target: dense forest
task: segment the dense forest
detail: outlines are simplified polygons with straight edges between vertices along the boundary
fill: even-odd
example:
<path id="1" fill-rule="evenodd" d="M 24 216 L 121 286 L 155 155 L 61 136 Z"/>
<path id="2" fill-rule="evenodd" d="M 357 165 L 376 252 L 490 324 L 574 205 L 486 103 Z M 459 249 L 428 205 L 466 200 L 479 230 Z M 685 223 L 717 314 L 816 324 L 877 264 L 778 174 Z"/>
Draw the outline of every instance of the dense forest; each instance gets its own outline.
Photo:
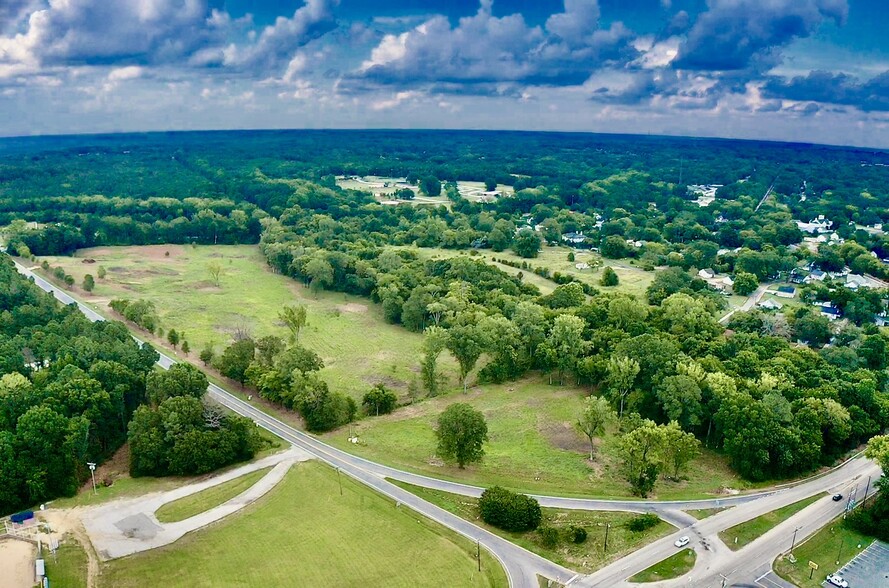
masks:
<path id="1" fill-rule="evenodd" d="M 90 245 L 161 243 L 258 243 L 272 268 L 312 287 L 366 296 L 381 304 L 387 320 L 425 334 L 422 380 L 426 394 L 440 393 L 436 360 L 445 349 L 456 358 L 464 385 L 472 372 L 483 382 L 503 382 L 538 370 L 556 384 L 573 380 L 610 399 L 628 431 L 652 423 L 672 423 L 726 454 L 737 471 L 753 481 L 791 476 L 829 462 L 889 426 L 886 336 L 873 322 L 887 309 L 885 289 L 849 287 L 838 277 L 801 286 L 802 299 L 834 307 L 843 320 L 831 322 L 811 304 L 781 312 L 736 312 L 726 328 L 717 320 L 726 298 L 695 273 L 706 268 L 733 276 L 738 295 L 805 270 L 889 277 L 889 237 L 877 226 L 889 220 L 889 154 L 880 151 L 753 142 L 571 134 L 459 132 L 303 132 L 201 133 L 0 141 L 0 217 L 10 250 L 23 256 L 65 253 Z M 226 375 L 255 387 L 265 398 L 302 412 L 312 430 L 325 430 L 353 419 L 358 408 L 316 376 L 321 361 L 310 351 L 278 340 L 236 341 L 214 363 Z M 643 299 L 607 293 L 534 264 L 543 243 L 558 244 L 573 233 L 572 245 L 658 273 Z M 434 204 L 384 205 L 369 192 L 340 188 L 336 176 L 402 176 L 428 196 L 440 192 L 445 200 Z M 485 203 L 463 197 L 455 182 L 466 180 L 510 185 L 515 193 Z M 477 249 L 512 250 L 524 260 L 511 275 L 471 256 Z M 427 261 L 405 245 L 470 251 L 469 255 Z M 546 296 L 520 278 L 532 270 L 560 285 Z M 831 237 L 816 241 L 803 228 L 818 217 Z M 177 464 L 153 462 L 137 469 L 146 472 L 177 471 Z M 713 201 L 700 202 L 696 184 L 711 184 Z M 161 422 L 146 414 L 139 422 Z"/>

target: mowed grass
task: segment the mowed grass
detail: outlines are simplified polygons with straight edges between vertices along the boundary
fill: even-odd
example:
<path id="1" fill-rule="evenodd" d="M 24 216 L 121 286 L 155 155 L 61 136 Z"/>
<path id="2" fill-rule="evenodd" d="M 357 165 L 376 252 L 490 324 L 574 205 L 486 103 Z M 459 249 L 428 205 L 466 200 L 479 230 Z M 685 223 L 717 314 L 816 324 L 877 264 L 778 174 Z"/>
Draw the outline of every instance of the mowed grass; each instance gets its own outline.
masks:
<path id="1" fill-rule="evenodd" d="M 88 560 L 87 555 L 80 543 L 69 535 L 65 537 L 54 555 L 47 554 L 45 558 L 46 572 L 52 588 L 87 588 Z"/>
<path id="2" fill-rule="evenodd" d="M 325 441 L 357 455 L 396 467 L 441 478 L 484 486 L 501 485 L 515 490 L 577 496 L 631 496 L 630 488 L 620 473 L 620 460 L 617 454 L 618 433 L 612 429 L 598 444 L 595 461 L 589 462 L 589 443 L 576 429 L 575 425 L 586 391 L 575 387 L 550 386 L 541 378 L 529 378 L 512 383 L 474 387 L 465 395 L 458 391 L 403 408 L 390 415 L 364 418 L 350 428 L 360 441 L 357 445 L 348 441 L 349 427 L 322 436 Z M 435 424 L 440 413 L 449 405 L 456 402 L 467 402 L 483 413 L 487 421 L 489 440 L 482 463 L 468 465 L 463 471 L 455 465 L 444 463 L 436 456 Z M 653 493 L 662 500 L 714 495 L 724 488 L 746 489 L 750 487 L 733 474 L 722 457 L 705 450 L 703 455 L 691 463 L 687 473 L 689 479 L 681 482 L 659 481 Z"/>
<path id="3" fill-rule="evenodd" d="M 508 585 L 504 571 L 494 559 L 483 551 L 482 572 L 478 573 L 473 544 L 343 475 L 341 497 L 335 470 L 315 461 L 295 465 L 282 482 L 257 503 L 209 528 L 194 532 L 174 544 L 104 564 L 99 588 L 147 588 L 161 581 L 166 588 L 231 586 L 264 588 L 271 586 L 405 587 L 426 586 L 482 587 Z"/>
<path id="4" fill-rule="evenodd" d="M 627 529 L 626 524 L 638 514 L 623 512 L 588 511 L 542 508 L 543 520 L 541 527 L 552 526 L 560 531 L 560 540 L 555 548 L 545 546 L 536 531 L 522 533 L 505 531 L 487 524 L 479 518 L 478 499 L 424 488 L 401 482 L 393 483 L 442 508 L 476 524 L 552 561 L 583 573 L 591 573 L 635 550 L 675 530 L 672 526 L 662 521 L 648 530 L 636 533 Z M 573 543 L 568 535 L 568 531 L 571 526 L 583 527 L 587 532 L 587 540 L 579 544 Z M 606 525 L 608 525 L 608 549 L 606 554 L 604 544 Z"/>
<path id="5" fill-rule="evenodd" d="M 728 547 L 733 550 L 738 550 L 760 537 L 774 527 L 823 497 L 823 495 L 816 495 L 761 515 L 753 519 L 719 532 L 719 536 Z"/>
<path id="6" fill-rule="evenodd" d="M 629 578 L 630 582 L 642 583 L 655 582 L 670 579 L 677 578 L 689 572 L 694 566 L 696 558 L 696 553 L 691 549 L 685 549 L 681 551 Z"/>
<path id="7" fill-rule="evenodd" d="M 198 246 L 160 245 L 139 247 L 108 247 L 80 250 L 75 257 L 46 257 L 51 266 L 61 266 L 76 279 L 75 295 L 110 315 L 107 303 L 114 298 L 145 299 L 155 302 L 163 330 L 185 331 L 193 359 L 208 342 L 220 353 L 239 329 L 255 336 L 274 335 L 286 337 L 287 331 L 278 320 L 278 312 L 284 305 L 304 304 L 308 309 L 308 325 L 301 334 L 300 342 L 320 355 L 326 364 L 321 374 L 333 390 L 345 392 L 358 400 L 375 383 L 382 382 L 402 394 L 406 394 L 408 383 L 416 379 L 422 336 L 385 322 L 379 306 L 364 298 L 329 292 L 314 294 L 292 279 L 272 272 L 257 246 Z M 92 295 L 79 288 L 85 273 L 96 275 L 99 265 L 107 269 L 107 278 L 98 281 Z M 216 262 L 224 269 L 219 285 L 215 287 L 207 267 Z M 443 369 L 450 375 L 454 370 L 452 361 L 445 359 Z M 86 259 L 94 259 L 96 263 L 82 263 Z"/>
<path id="8" fill-rule="evenodd" d="M 699 520 L 702 520 L 709 517 L 724 511 L 732 507 L 726 507 L 724 508 L 712 508 L 706 509 L 686 510 L 685 512 L 689 514 Z"/>
<path id="9" fill-rule="evenodd" d="M 795 564 L 780 556 L 774 563 L 774 569 L 782 577 L 800 588 L 819 588 L 828 574 L 835 572 L 870 545 L 874 539 L 846 527 L 841 519 L 837 519 L 822 529 L 807 540 L 794 548 Z M 809 565 L 810 560 L 820 567 L 813 574 Z M 812 572 L 812 579 L 808 578 Z"/>
<path id="10" fill-rule="evenodd" d="M 267 467 L 244 475 L 193 494 L 165 504 L 158 509 L 155 513 L 156 518 L 162 523 L 169 523 L 181 521 L 216 507 L 239 495 L 251 487 L 270 471 L 272 467 Z"/>

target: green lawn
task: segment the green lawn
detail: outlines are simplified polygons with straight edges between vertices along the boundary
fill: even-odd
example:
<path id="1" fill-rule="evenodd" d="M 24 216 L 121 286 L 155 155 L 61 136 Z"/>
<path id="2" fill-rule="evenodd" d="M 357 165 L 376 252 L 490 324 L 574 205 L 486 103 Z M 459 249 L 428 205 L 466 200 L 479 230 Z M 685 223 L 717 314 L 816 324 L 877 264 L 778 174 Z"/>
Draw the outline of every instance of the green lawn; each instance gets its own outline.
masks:
<path id="1" fill-rule="evenodd" d="M 294 466 L 281 483 L 256 503 L 210 527 L 190 534 L 172 545 L 104 564 L 99 588 L 130 588 L 155 586 L 161 578 L 164 588 L 234 586 L 265 588 L 271 586 L 409 587 L 424 586 L 506 587 L 507 581 L 503 569 L 487 552 L 483 552 L 482 573 L 477 572 L 476 545 L 342 475 L 342 497 L 334 469 L 316 462 L 305 462 Z"/>
<path id="2" fill-rule="evenodd" d="M 271 272 L 257 246 L 200 246 L 161 245 L 140 247 L 109 247 L 80 250 L 75 257 L 46 257 L 51 266 L 61 266 L 76 279 L 75 295 L 107 312 L 107 302 L 114 298 L 146 299 L 155 302 L 164 331 L 172 327 L 185 332 L 193 359 L 208 342 L 219 352 L 230 343 L 235 330 L 246 331 L 257 337 L 270 334 L 284 336 L 286 331 L 276 318 L 283 305 L 304 304 L 308 309 L 308 325 L 301 336 L 301 342 L 322 356 L 326 366 L 320 373 L 333 390 L 342 391 L 358 399 L 375 383 L 382 382 L 404 395 L 409 382 L 416 379 L 422 336 L 385 322 L 380 307 L 367 299 L 338 293 L 324 292 L 314 295 L 296 281 Z M 90 295 L 79 288 L 83 275 L 89 273 L 95 275 L 99 266 L 107 268 L 107 278 L 96 281 L 95 290 Z M 222 264 L 223 272 L 219 287 L 214 285 L 206 268 L 212 263 Z M 446 374 L 456 380 L 454 362 L 444 356 L 442 366 Z M 94 259 L 96 263 L 82 263 L 87 259 Z"/>
<path id="3" fill-rule="evenodd" d="M 874 540 L 846 527 L 841 519 L 837 519 L 804 542 L 794 547 L 795 564 L 782 557 L 777 559 L 774 564 L 774 569 L 780 576 L 801 588 L 819 588 L 827 575 L 836 571 L 864 549 Z M 810 560 L 819 565 L 819 569 L 813 572 L 809 565 Z M 808 578 L 811 572 L 812 578 Z"/>
<path id="4" fill-rule="evenodd" d="M 624 525 L 638 514 L 624 512 L 584 511 L 543 508 L 543 526 L 551 526 L 560 530 L 562 537 L 556 548 L 544 547 L 537 532 L 518 533 L 505 531 L 486 524 L 480 519 L 477 499 L 419 487 L 399 482 L 393 483 L 442 508 L 474 523 L 550 560 L 583 573 L 590 573 L 657 539 L 675 531 L 672 526 L 663 522 L 646 531 L 637 533 L 629 531 Z M 575 544 L 567 538 L 567 530 L 572 526 L 582 526 L 589 533 L 585 543 Z M 606 524 L 608 525 L 608 552 L 604 551 L 604 544 Z"/>
<path id="5" fill-rule="evenodd" d="M 679 577 L 687 573 L 695 566 L 696 555 L 693 549 L 685 549 L 681 551 L 629 578 L 630 582 L 642 583 L 659 581 L 671 579 Z"/>
<path id="6" fill-rule="evenodd" d="M 72 536 L 66 536 L 60 546 L 55 555 L 49 555 L 45 556 L 47 578 L 48 576 L 52 588 L 87 588 L 87 578 L 88 560 L 87 555 L 82 546 Z"/>
<path id="7" fill-rule="evenodd" d="M 732 507 L 725 507 L 723 508 L 697 509 L 698 510 L 686 510 L 685 512 L 689 514 L 699 520 L 702 520 L 709 517 L 724 511 Z"/>
<path id="8" fill-rule="evenodd" d="M 155 513 L 156 518 L 163 523 L 169 523 L 181 521 L 220 505 L 237 496 L 251 487 L 272 469 L 268 467 L 244 475 L 166 504 L 160 507 Z"/>
<path id="9" fill-rule="evenodd" d="M 574 426 L 586 391 L 573 387 L 550 386 L 541 378 L 530 378 L 508 384 L 476 386 L 466 394 L 456 392 L 403 408 L 390 415 L 365 418 L 350 428 L 361 439 L 359 444 L 349 443 L 349 427 L 321 436 L 325 441 L 357 455 L 404 469 L 437 477 L 485 486 L 497 484 L 518 490 L 581 496 L 630 496 L 630 488 L 619 473 L 616 431 L 611 431 L 599 444 L 596 461 L 588 461 L 589 444 Z M 486 455 L 480 464 L 469 465 L 462 470 L 437 458 L 434 425 L 439 414 L 453 402 L 467 402 L 483 412 L 487 422 L 490 440 L 485 447 Z M 692 462 L 687 473 L 688 480 L 680 482 L 659 480 L 654 494 L 663 500 L 710 495 L 725 487 L 743 489 L 750 488 L 731 472 L 723 458 L 706 450 L 702 456 Z"/>
<path id="10" fill-rule="evenodd" d="M 723 542 L 732 550 L 738 550 L 755 540 L 779 524 L 824 496 L 822 495 L 815 495 L 765 514 L 720 532 L 719 535 Z"/>

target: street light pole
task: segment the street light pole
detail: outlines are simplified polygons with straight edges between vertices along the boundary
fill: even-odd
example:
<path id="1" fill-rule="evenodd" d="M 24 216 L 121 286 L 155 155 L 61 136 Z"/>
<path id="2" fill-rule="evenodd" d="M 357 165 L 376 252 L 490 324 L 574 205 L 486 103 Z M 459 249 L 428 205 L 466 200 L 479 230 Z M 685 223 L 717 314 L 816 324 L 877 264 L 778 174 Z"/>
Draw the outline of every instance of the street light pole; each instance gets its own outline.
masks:
<path id="1" fill-rule="evenodd" d="M 94 495 L 98 494 L 97 493 L 96 483 L 95 479 L 95 475 L 96 463 L 90 462 L 88 462 L 87 465 L 89 467 L 91 474 L 92 484 L 94 492 Z"/>
<path id="2" fill-rule="evenodd" d="M 840 563 L 842 549 L 844 545 L 844 538 L 841 538 L 841 540 L 836 561 L 836 565 L 839 565 L 839 561 Z"/>
<path id="3" fill-rule="evenodd" d="M 607 554 L 607 548 L 608 536 L 610 527 L 610 523 L 606 521 L 606 529 L 604 543 L 604 553 Z"/>

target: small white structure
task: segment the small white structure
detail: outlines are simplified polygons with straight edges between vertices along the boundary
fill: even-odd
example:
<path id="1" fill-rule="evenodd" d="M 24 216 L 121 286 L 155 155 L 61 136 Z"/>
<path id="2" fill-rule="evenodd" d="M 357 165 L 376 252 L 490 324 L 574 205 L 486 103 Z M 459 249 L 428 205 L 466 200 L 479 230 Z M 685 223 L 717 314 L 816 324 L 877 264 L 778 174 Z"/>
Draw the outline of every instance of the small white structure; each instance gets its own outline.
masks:
<path id="1" fill-rule="evenodd" d="M 796 221 L 798 227 L 800 231 L 815 235 L 819 235 L 830 231 L 830 228 L 833 223 L 830 220 L 826 219 L 824 215 L 818 215 L 818 217 L 809 222 Z"/>
<path id="2" fill-rule="evenodd" d="M 590 268 L 589 264 L 588 264 L 584 262 L 580 262 L 575 264 L 575 268 L 578 270 L 585 270 Z"/>
<path id="3" fill-rule="evenodd" d="M 562 235 L 562 241 L 568 243 L 575 244 L 580 244 L 586 242 L 586 236 L 581 232 L 577 233 L 571 232 Z"/>
<path id="4" fill-rule="evenodd" d="M 771 310 L 779 310 L 784 307 L 781 303 L 775 300 L 769 299 L 770 300 L 763 301 L 759 303 L 759 306 L 764 309 Z"/>
<path id="5" fill-rule="evenodd" d="M 703 279 L 707 280 L 715 278 L 715 272 L 711 269 L 700 269 L 697 275 Z"/>
<path id="6" fill-rule="evenodd" d="M 796 293 L 796 289 L 791 286 L 779 286 L 775 291 L 769 291 L 769 293 L 781 298 L 786 298 L 791 299 L 795 297 Z"/>

